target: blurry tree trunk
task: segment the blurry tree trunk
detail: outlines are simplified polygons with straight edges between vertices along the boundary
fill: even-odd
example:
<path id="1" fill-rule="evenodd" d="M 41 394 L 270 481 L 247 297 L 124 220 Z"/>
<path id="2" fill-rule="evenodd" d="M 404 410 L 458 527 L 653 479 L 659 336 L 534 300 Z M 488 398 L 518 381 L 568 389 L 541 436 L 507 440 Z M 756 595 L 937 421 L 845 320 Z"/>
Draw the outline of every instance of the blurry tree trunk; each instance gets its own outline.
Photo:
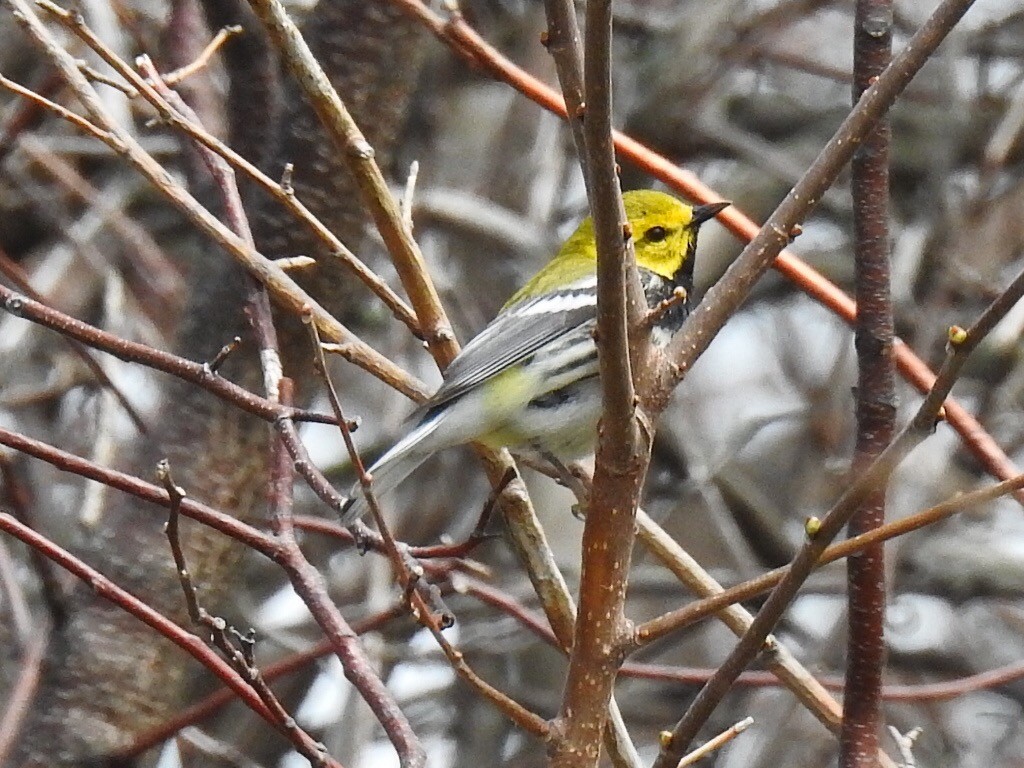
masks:
<path id="1" fill-rule="evenodd" d="M 71 596 L 69 621 L 55 628 L 40 688 L 11 763 L 60 766 L 108 756 L 188 702 L 194 669 L 183 653 L 82 586 Z M 274 60 L 245 4 L 238 0 L 204 0 L 204 9 L 211 27 L 243 22 L 248 33 L 228 43 L 224 54 L 232 88 L 227 108 L 232 144 L 279 176 L 285 162 L 295 163 L 294 186 L 301 199 L 345 241 L 356 244 L 363 232 L 363 216 L 348 174 L 334 157 L 295 87 L 284 88 L 283 120 L 275 120 Z M 162 405 L 151 436 L 122 447 L 122 465 L 143 476 L 151 476 L 157 459 L 169 457 L 176 481 L 192 496 L 245 519 L 259 515 L 265 492 L 268 426 L 204 392 L 169 378 L 161 395 Z M 323 0 L 311 15 L 307 39 L 376 150 L 385 157 L 401 121 L 419 62 L 415 29 L 385 4 L 351 0 Z M 183 600 L 164 537 L 160 514 L 138 508 L 139 501 L 111 493 L 100 523 L 77 548 L 93 566 L 165 614 L 187 625 Z M 225 254 L 211 250 L 198 258 L 190 280 L 191 298 L 176 351 L 194 360 L 209 360 L 236 333 L 247 339 L 243 310 L 246 297 L 246 276 Z M 229 610 L 238 589 L 238 563 L 245 554 L 243 547 L 196 525 L 184 526 L 186 556 L 204 602 L 212 612 Z M 284 212 L 260 200 L 248 205 L 260 249 L 269 256 L 317 253 L 303 231 Z M 315 270 L 304 286 L 328 309 L 343 317 L 351 280 L 329 261 Z M 302 379 L 308 367 L 299 361 L 309 360 L 307 337 L 297 322 L 280 323 L 286 374 Z M 259 358 L 250 343 L 231 356 L 220 372 L 248 388 L 260 388 Z"/>

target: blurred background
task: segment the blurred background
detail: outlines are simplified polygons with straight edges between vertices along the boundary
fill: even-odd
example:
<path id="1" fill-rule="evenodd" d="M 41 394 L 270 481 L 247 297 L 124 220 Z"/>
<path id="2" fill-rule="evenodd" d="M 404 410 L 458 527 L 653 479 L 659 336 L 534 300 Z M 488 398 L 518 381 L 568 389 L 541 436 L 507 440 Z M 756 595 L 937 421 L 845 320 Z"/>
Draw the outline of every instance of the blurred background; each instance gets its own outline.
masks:
<path id="1" fill-rule="evenodd" d="M 850 479 L 856 363 L 850 329 L 772 272 L 686 378 L 660 423 L 643 506 L 726 586 L 787 562 L 803 539 L 804 519 L 826 512 Z M 687 168 L 758 221 L 772 211 L 845 117 L 851 103 L 852 15 L 851 4 L 816 0 L 636 0 L 615 3 L 615 124 Z M 971 10 L 892 110 L 892 285 L 898 336 L 935 368 L 942 361 L 948 325 L 968 325 L 1024 265 L 1024 10 L 1013 0 L 982 0 Z M 429 40 L 389 171 L 399 195 L 415 161 L 414 230 L 462 342 L 479 330 L 585 215 L 586 198 L 569 134 L 559 120 Z M 0 101 L 0 249 L 51 303 L 69 314 L 162 349 L 174 347 L 201 237 L 105 148 L 47 117 L 24 118 L 24 104 L 3 91 Z M 906 685 L 953 680 L 1020 661 L 1024 651 L 1024 516 L 1017 501 L 1002 499 L 886 545 L 890 590 L 886 684 Z M 407 619 L 390 623 L 365 641 L 439 768 L 544 765 L 546 750 L 460 684 L 433 641 Z M 111 397 L 56 337 L 7 315 L 0 317 L 0 423 L 108 465 L 132 428 Z M 914 750 L 919 766 L 1024 766 L 1024 682 L 1011 682 L 941 700 L 907 696 L 884 703 L 885 719 L 902 733 L 921 728 Z M 448 598 L 459 621 L 450 634 L 481 676 L 545 717 L 556 714 L 566 662 L 509 616 L 465 595 Z M 707 736 L 751 715 L 752 729 L 706 762 L 723 768 L 830 765 L 835 761 L 836 743 L 785 688 L 736 688 L 708 726 Z M 477 521 L 489 488 L 470 452 L 454 450 L 434 458 L 386 502 L 402 539 L 417 544 L 465 538 Z M 300 719 L 345 764 L 366 768 L 396 764 L 391 749 L 333 660 L 325 659 L 275 684 Z M 1017 306 L 987 339 L 954 391 L 1016 463 L 1024 466 L 1024 306 Z M 816 675 L 841 682 L 845 648 L 845 568 L 839 563 L 815 573 L 776 634 Z M 273 564 L 253 558 L 244 565 L 233 621 L 257 628 L 261 663 L 307 648 L 320 637 L 305 608 Z M 887 517 L 895 520 L 992 481 L 942 424 L 900 467 L 890 487 Z M 147 758 L 162 765 L 304 765 L 237 704 Z M 515 63 L 553 84 L 553 61 L 538 40 L 545 26 L 543 5 L 531 0 L 470 0 L 461 4 L 467 20 Z M 388 565 L 310 533 L 302 541 L 349 617 L 358 618 L 387 606 L 397 594 Z M 851 202 L 843 179 L 824 198 L 792 249 L 842 287 L 852 291 Z M 348 414 L 361 417 L 358 446 L 371 459 L 401 434 L 410 403 L 364 373 L 342 364 L 334 371 Z M 91 0 L 80 4 L 96 32 L 124 54 L 167 52 L 169 4 Z M 646 763 L 657 752 L 657 734 L 680 717 L 697 686 L 620 678 L 617 698 Z M 103 490 L 30 463 L 41 526 L 55 538 L 71 539 L 97 515 Z M 364 289 L 354 289 L 344 319 L 376 348 L 428 382 L 441 380 L 424 348 Z M 575 587 L 582 523 L 571 514 L 571 496 L 545 476 L 529 474 L 533 498 L 570 586 Z M 732 634 L 708 620 L 646 648 L 635 660 L 712 670 L 732 646 Z M 642 548 L 637 548 L 628 613 L 639 621 L 685 604 L 692 596 Z M 477 572 L 534 612 L 538 603 L 507 542 L 499 535 L 471 552 Z M 111 108 L 172 171 L 186 176 L 190 159 L 167 129 L 147 123 L 151 113 L 107 88 Z M 43 92 L 60 87 L 5 13 L 0 19 L 0 71 Z M 701 230 L 697 298 L 721 275 L 743 246 L 715 223 Z M 344 490 L 353 477 L 336 430 L 309 426 L 302 432 L 315 459 Z M 155 407 L 154 374 L 103 356 L 103 368 L 143 413 Z M 3 573 L 26 584 L 27 611 L 38 611 L 39 591 L 22 548 L 0 538 Z M 933 0 L 896 1 L 896 51 L 935 7 Z M 222 127 L 224 74 L 216 63 L 203 74 L 204 121 Z M 397 286 L 377 235 L 351 246 Z M 12 684 L 19 656 L 11 649 L 0 668 L 0 692 Z M 901 383 L 899 424 L 915 410 L 920 396 Z M 330 512 L 300 486 L 301 513 L 326 517 Z M 651 187 L 652 180 L 624 164 L 623 188 Z M 292 7 L 309 25 L 317 22 L 314 2 Z M 0 611 L 8 617 L 20 609 L 3 592 Z"/>

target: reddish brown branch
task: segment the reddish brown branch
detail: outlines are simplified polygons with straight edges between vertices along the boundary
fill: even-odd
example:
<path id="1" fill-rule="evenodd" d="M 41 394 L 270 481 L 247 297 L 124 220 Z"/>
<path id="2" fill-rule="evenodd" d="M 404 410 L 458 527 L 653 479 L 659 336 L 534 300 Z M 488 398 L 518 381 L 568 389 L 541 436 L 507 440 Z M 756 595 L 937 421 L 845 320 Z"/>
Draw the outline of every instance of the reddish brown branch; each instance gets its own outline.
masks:
<path id="1" fill-rule="evenodd" d="M 882 117 L 854 155 L 851 163 L 855 240 L 855 275 L 857 310 L 855 337 L 858 365 L 856 398 L 857 434 L 853 472 L 863 471 L 890 443 L 895 427 L 894 325 L 890 282 L 889 187 L 889 152 L 891 135 L 888 118 Z M 842 768 L 876 768 L 881 717 L 880 696 L 884 663 L 885 575 L 883 546 L 878 542 L 848 559 L 848 617 L 847 662 L 839 763 Z M 854 104 L 891 61 L 892 0 L 857 0 L 854 23 Z M 884 484 L 873 490 L 850 520 L 848 529 L 850 537 L 876 529 L 884 523 L 886 488 Z"/>
<path id="2" fill-rule="evenodd" d="M 6 513 L 0 513 L 0 529 L 40 552 L 52 561 L 88 584 L 97 595 L 111 602 L 140 620 L 187 652 L 224 682 L 250 708 L 278 730 L 283 731 L 283 727 L 250 687 L 227 663 L 216 655 L 200 638 L 188 632 L 124 590 L 80 560 L 46 538 L 25 526 Z"/>
<path id="3" fill-rule="evenodd" d="M 299 421 L 310 421 L 334 424 L 333 416 L 283 406 L 253 393 L 216 374 L 208 364 L 200 364 L 137 342 L 124 339 L 73 318 L 8 288 L 0 284 L 0 306 L 10 314 L 29 320 L 88 346 L 101 350 L 127 362 L 136 363 L 170 374 L 196 385 L 237 406 L 242 410 L 269 422 L 285 417 Z"/>
<path id="4" fill-rule="evenodd" d="M 452 48 L 455 53 L 507 83 L 547 110 L 565 118 L 567 111 L 559 94 L 515 65 L 481 37 L 456 13 L 447 21 L 426 7 L 421 0 L 390 0 Z M 706 185 L 695 175 L 631 137 L 616 131 L 613 135 L 620 156 L 687 197 L 704 202 L 719 200 L 723 197 Z M 856 316 L 856 306 L 853 300 L 834 284 L 790 251 L 782 250 L 771 265 L 806 293 L 852 326 Z M 995 441 L 972 415 L 951 398 L 946 404 L 946 419 L 959 434 L 971 452 L 993 476 L 1003 480 L 1016 475 L 1018 470 Z M 927 393 L 934 384 L 936 374 L 906 345 L 898 340 L 895 345 L 896 362 L 901 374 L 920 392 Z M 762 228 L 734 205 L 718 215 L 718 220 L 739 238 L 750 242 Z M 961 0 L 943 9 L 943 17 L 938 19 L 938 24 L 947 24 L 950 11 L 961 16 L 970 0 Z M 927 50 L 918 52 L 918 58 L 926 57 L 935 44 L 932 39 Z M 1016 497 L 1024 503 L 1023 490 Z"/>
<path id="5" fill-rule="evenodd" d="M 940 682 L 908 684 L 888 684 L 882 688 L 881 697 L 887 701 L 917 702 L 944 701 L 975 691 L 995 688 L 1024 678 L 1024 662 L 1017 662 L 964 677 Z M 556 637 L 545 624 L 543 618 L 528 610 L 512 596 L 477 579 L 453 573 L 450 580 L 456 591 L 469 595 L 513 618 L 530 633 L 556 650 L 561 650 Z M 710 679 L 716 670 L 647 663 L 626 662 L 620 669 L 620 676 L 639 679 L 657 680 L 687 685 L 701 685 Z M 740 687 L 777 687 L 781 684 L 775 673 L 768 671 L 745 671 L 735 682 Z M 837 676 L 820 677 L 820 682 L 827 689 L 841 692 L 844 688 L 844 680 Z M 833 560 L 846 555 L 839 554 L 839 548 L 854 549 L 845 545 L 856 543 L 851 540 L 830 548 L 829 552 L 835 552 Z M 1024 485 L 1024 476 L 1020 476 L 1018 485 Z"/>
<path id="6" fill-rule="evenodd" d="M 70 348 L 96 378 L 99 383 L 110 391 L 141 434 L 146 434 L 147 430 L 145 422 L 124 394 L 109 377 L 102 367 L 79 341 L 68 338 L 67 342 Z M 31 285 L 28 274 L 0 248 L 0 272 L 28 297 L 44 305 L 45 300 Z"/>
<path id="7" fill-rule="evenodd" d="M 106 485 L 158 506 L 168 508 L 171 502 L 168 492 L 161 487 L 129 474 L 106 468 L 75 455 L 16 432 L 0 428 L 0 444 L 44 461 L 59 469 Z M 232 516 L 186 497 L 181 503 L 180 508 L 182 514 L 206 525 L 234 539 L 274 560 L 279 556 L 273 537 L 239 521 Z"/>
<path id="8" fill-rule="evenodd" d="M 186 492 L 174 483 L 169 462 L 161 459 L 157 467 L 157 477 L 169 495 L 170 503 L 167 523 L 165 529 L 190 619 L 197 626 L 203 629 L 210 645 L 218 650 L 227 662 L 252 689 L 296 747 L 297 751 L 309 760 L 312 765 L 318 768 L 332 763 L 323 745 L 317 742 L 298 725 L 273 693 L 254 660 L 255 637 L 253 631 L 243 634 L 228 625 L 224 619 L 208 612 L 201 604 L 190 573 L 181 544 L 179 532 L 180 506 Z"/>
<path id="9" fill-rule="evenodd" d="M 184 728 L 202 722 L 236 699 L 234 692 L 228 688 L 223 688 L 189 707 L 158 727 L 137 736 L 132 744 L 117 755 L 118 758 L 131 759 L 162 743 Z M 332 653 L 334 648 L 329 640 L 322 640 L 308 649 L 266 666 L 262 671 L 263 678 L 269 682 L 305 668 L 314 661 Z M 405 615 L 405 605 L 395 605 L 353 624 L 353 630 L 359 635 L 379 629 L 387 623 Z"/>

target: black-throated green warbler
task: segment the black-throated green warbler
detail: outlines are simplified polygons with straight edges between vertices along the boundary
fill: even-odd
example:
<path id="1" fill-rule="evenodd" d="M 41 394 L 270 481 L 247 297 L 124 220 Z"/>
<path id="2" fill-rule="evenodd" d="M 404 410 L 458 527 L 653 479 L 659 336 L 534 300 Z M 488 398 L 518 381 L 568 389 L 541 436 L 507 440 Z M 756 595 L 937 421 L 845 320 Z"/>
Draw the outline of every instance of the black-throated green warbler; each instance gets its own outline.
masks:
<path id="1" fill-rule="evenodd" d="M 512 296 L 492 322 L 471 340 L 446 369 L 442 386 L 412 417 L 412 430 L 369 469 L 376 495 L 393 488 L 435 451 L 470 441 L 568 460 L 585 455 L 593 448 L 601 405 L 597 346 L 593 337 L 596 324 L 596 246 L 592 220 L 585 219 L 549 263 Z M 652 329 L 652 342 L 663 346 L 682 325 L 689 311 L 687 298 L 676 295 L 676 289 L 691 290 L 698 228 L 729 204 L 719 203 L 691 207 L 666 194 L 650 190 L 626 192 L 622 197 L 633 236 L 637 266 L 649 306 L 654 308 L 668 301 Z M 352 522 L 368 509 L 358 483 L 342 513 L 342 523 Z"/>

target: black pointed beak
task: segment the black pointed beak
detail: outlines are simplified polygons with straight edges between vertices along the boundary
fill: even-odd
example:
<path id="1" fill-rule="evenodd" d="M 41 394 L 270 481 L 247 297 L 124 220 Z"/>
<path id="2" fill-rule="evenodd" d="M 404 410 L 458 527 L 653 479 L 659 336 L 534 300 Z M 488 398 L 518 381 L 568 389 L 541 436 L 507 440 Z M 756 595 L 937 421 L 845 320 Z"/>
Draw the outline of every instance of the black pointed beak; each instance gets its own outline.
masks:
<path id="1" fill-rule="evenodd" d="M 722 210 L 731 205 L 731 201 L 724 201 L 693 207 L 692 216 L 689 227 L 698 227 L 703 223 L 715 217 Z"/>

